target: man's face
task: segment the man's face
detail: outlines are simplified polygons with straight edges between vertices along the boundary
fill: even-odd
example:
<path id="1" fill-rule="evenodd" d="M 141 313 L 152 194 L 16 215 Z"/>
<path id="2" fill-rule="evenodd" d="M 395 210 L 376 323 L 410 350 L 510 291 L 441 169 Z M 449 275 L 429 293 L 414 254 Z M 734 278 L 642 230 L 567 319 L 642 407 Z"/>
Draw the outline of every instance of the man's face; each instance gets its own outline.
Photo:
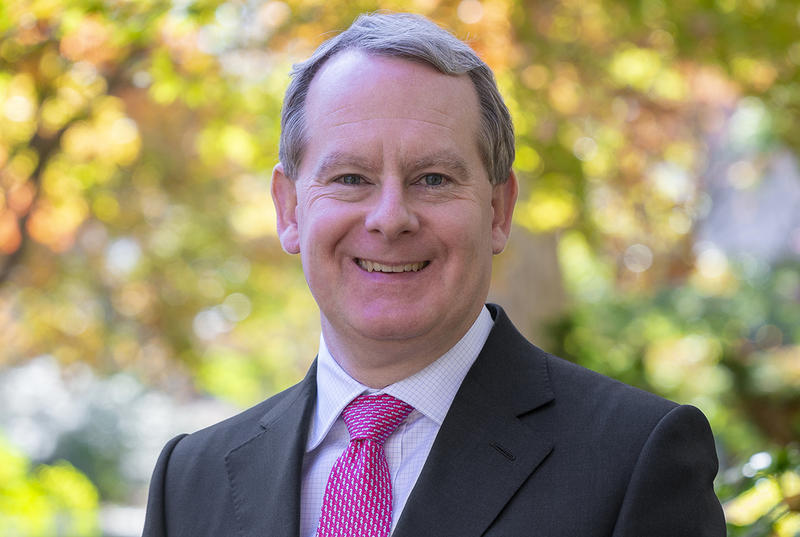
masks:
<path id="1" fill-rule="evenodd" d="M 488 293 L 492 255 L 503 250 L 508 234 L 516 187 L 513 176 L 508 184 L 492 187 L 478 149 L 479 108 L 476 92 L 468 76 L 446 76 L 425 65 L 400 59 L 345 52 L 329 60 L 314 78 L 305 103 L 307 143 L 295 183 L 288 179 L 278 165 L 272 180 L 282 246 L 290 253 L 300 253 L 307 282 L 320 308 L 326 341 L 334 339 L 352 344 L 383 342 L 419 343 L 432 352 L 442 353 L 463 335 L 478 315 Z"/>

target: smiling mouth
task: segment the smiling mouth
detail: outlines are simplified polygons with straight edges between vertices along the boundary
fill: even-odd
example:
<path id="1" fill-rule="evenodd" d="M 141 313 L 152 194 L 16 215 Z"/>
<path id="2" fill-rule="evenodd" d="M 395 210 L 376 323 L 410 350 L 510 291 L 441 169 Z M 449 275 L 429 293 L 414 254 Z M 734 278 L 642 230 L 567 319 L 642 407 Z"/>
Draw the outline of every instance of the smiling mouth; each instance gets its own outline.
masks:
<path id="1" fill-rule="evenodd" d="M 406 272 L 416 272 L 426 267 L 429 263 L 429 261 L 401 264 L 384 264 L 359 258 L 354 259 L 359 267 L 369 272 L 397 273 Z"/>

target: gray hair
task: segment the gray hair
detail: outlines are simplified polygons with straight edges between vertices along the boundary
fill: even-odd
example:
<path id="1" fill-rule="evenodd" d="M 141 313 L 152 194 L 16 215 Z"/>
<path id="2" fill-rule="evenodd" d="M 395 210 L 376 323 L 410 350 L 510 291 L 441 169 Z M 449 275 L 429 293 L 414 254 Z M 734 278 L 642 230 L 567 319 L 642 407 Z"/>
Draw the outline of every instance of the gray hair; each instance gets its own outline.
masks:
<path id="1" fill-rule="evenodd" d="M 402 58 L 431 65 L 443 74 L 454 75 L 468 74 L 476 90 L 479 99 L 481 122 L 478 137 L 479 149 L 490 180 L 494 184 L 501 184 L 508 179 L 515 154 L 513 124 L 508 110 L 499 92 L 492 71 L 467 44 L 429 20 L 419 15 L 399 13 L 395 14 L 378 13 L 359 16 L 347 30 L 321 44 L 309 59 L 294 65 L 291 74 L 292 79 L 286 91 L 282 111 L 279 156 L 287 176 L 295 180 L 307 141 L 305 125 L 305 101 L 312 80 L 324 63 L 340 52 L 348 50 L 359 50 L 369 54 Z"/>

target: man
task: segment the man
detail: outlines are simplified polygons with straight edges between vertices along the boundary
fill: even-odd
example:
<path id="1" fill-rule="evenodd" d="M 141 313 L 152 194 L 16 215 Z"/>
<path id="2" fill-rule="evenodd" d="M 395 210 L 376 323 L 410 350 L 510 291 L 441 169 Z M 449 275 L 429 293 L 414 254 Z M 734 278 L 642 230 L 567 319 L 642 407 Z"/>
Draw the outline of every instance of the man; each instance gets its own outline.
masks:
<path id="1" fill-rule="evenodd" d="M 322 333 L 319 355 L 304 381 L 241 414 L 195 434 L 175 438 L 165 448 L 153 474 L 144 535 L 149 537 L 369 535 L 418 536 L 506 536 L 721 537 L 726 534 L 722 512 L 711 485 L 718 468 L 710 428 L 701 413 L 619 383 L 542 352 L 519 335 L 499 306 L 485 305 L 493 255 L 502 252 L 508 238 L 518 185 L 511 169 L 514 154 L 512 123 L 487 66 L 463 43 L 420 16 L 380 14 L 360 17 L 347 31 L 323 44 L 310 59 L 296 67 L 284 103 L 280 157 L 272 184 L 280 241 L 287 253 L 300 254 L 308 285 L 320 308 Z M 369 437 L 358 428 L 381 428 L 382 438 Z"/>

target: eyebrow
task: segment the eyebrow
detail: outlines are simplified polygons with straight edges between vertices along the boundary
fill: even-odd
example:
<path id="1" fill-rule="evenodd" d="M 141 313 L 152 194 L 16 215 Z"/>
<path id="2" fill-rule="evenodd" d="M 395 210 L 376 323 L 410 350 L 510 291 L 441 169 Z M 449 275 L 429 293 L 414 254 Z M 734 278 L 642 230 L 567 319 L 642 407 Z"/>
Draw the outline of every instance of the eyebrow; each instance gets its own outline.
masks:
<path id="1" fill-rule="evenodd" d="M 464 160 L 459 156 L 449 151 L 441 151 L 421 156 L 404 165 L 403 172 L 407 174 L 412 174 L 421 170 L 438 168 L 447 170 L 452 173 L 465 177 L 470 175 L 469 168 Z M 343 151 L 334 151 L 324 157 L 315 170 L 315 177 L 325 176 L 340 168 L 347 168 L 365 171 L 381 169 L 380 163 L 374 160 Z"/>
<path id="2" fill-rule="evenodd" d="M 469 168 L 464 160 L 459 156 L 448 151 L 440 151 L 429 155 L 425 155 L 414 160 L 411 166 L 407 167 L 405 171 L 410 172 L 414 172 L 425 169 L 436 168 L 443 168 L 449 171 L 465 177 L 470 175 Z"/>
<path id="3" fill-rule="evenodd" d="M 315 176 L 319 177 L 327 175 L 337 168 L 355 168 L 361 170 L 370 170 L 378 168 L 375 161 L 350 153 L 338 151 L 334 151 L 324 157 L 315 170 Z"/>

